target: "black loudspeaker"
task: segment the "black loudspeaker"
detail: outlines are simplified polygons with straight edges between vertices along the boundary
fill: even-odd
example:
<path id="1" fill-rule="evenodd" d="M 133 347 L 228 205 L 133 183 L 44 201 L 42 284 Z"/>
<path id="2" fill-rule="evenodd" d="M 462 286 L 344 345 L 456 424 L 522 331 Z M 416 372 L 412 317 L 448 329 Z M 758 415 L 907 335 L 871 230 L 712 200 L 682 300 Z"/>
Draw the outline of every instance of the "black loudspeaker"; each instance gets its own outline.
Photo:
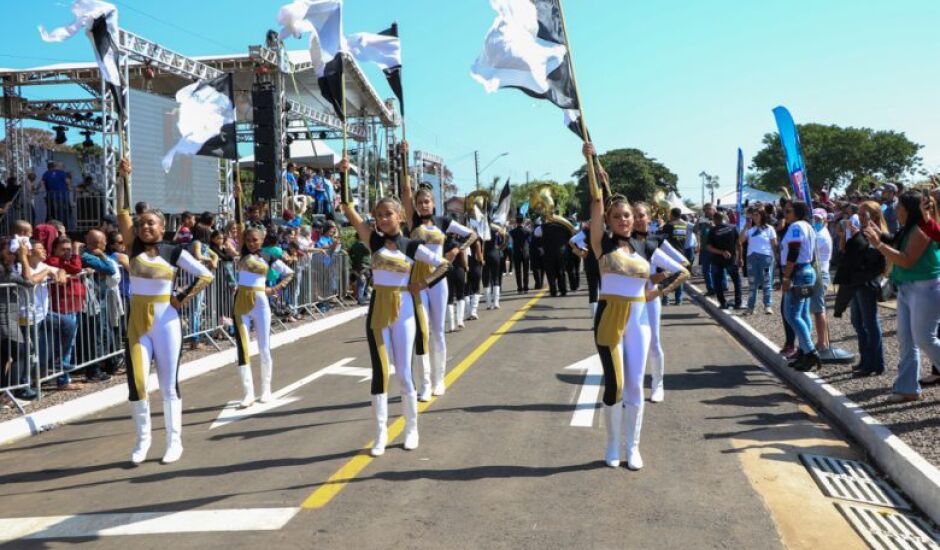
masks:
<path id="1" fill-rule="evenodd" d="M 252 90 L 253 119 L 254 129 L 255 182 L 253 195 L 255 199 L 276 199 L 278 178 L 277 169 L 277 156 L 279 137 L 279 124 L 280 120 L 276 108 L 276 96 L 273 86 L 267 85 L 256 85 Z"/>

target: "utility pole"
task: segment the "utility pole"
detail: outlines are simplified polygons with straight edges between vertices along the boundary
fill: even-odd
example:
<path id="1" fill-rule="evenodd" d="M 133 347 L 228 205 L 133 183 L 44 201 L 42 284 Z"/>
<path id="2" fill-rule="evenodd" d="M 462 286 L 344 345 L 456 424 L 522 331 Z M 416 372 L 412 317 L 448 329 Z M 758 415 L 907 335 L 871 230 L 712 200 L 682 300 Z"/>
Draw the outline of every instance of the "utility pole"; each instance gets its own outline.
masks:
<path id="1" fill-rule="evenodd" d="M 480 179 L 479 156 L 479 151 L 474 151 L 475 170 L 476 180 L 476 189 L 479 190 L 480 188 Z"/>

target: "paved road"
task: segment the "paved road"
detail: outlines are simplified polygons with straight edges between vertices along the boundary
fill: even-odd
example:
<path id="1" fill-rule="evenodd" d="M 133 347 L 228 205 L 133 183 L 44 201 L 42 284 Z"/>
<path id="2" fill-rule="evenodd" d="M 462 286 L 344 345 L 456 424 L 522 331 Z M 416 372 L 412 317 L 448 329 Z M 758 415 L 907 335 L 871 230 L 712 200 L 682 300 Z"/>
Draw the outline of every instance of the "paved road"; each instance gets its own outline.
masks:
<path id="1" fill-rule="evenodd" d="M 368 364 L 361 319 L 274 350 L 276 390 L 332 366 L 326 373 L 289 394 L 283 405 L 210 430 L 226 403 L 238 395 L 235 369 L 220 369 L 184 384 L 184 457 L 177 465 L 159 465 L 164 433 L 156 432 L 152 460 L 134 469 L 127 462 L 133 434 L 127 408 L 122 406 L 0 450 L 0 540 L 29 532 L 38 539 L 9 541 L 1 547 L 58 548 L 83 543 L 96 548 L 492 548 L 859 548 L 865 547 L 801 466 L 795 453 L 806 451 L 852 458 L 856 452 L 695 306 L 668 307 L 663 320 L 667 359 L 666 402 L 648 405 L 642 445 L 646 468 L 639 473 L 602 465 L 604 438 L 598 410 L 590 427 L 571 426 L 579 396 L 596 377 L 566 368 L 594 355 L 584 292 L 560 298 L 507 295 L 502 307 L 449 337 L 450 389 L 421 414 L 421 447 L 413 452 L 403 451 L 399 437 L 384 456 L 373 460 L 362 452 L 373 434 L 367 384 L 360 376 Z M 395 398 L 389 412 L 395 417 L 401 409 Z"/>

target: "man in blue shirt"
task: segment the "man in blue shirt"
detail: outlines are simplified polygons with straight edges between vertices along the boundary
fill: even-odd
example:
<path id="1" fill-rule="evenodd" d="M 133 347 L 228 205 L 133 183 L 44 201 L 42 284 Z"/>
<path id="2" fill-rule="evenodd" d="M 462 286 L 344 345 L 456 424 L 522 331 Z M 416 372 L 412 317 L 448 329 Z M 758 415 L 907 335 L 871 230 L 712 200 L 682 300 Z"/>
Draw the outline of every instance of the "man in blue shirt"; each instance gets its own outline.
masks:
<path id="1" fill-rule="evenodd" d="M 896 209 L 898 202 L 896 195 L 898 190 L 896 185 L 892 183 L 886 183 L 881 188 L 881 197 L 882 209 L 889 232 L 893 234 L 897 232 L 899 228 L 899 224 Z"/>
<path id="2" fill-rule="evenodd" d="M 49 162 L 47 166 L 47 170 L 43 175 L 41 179 L 46 191 L 47 213 L 47 219 L 55 219 L 63 222 L 67 224 L 70 218 L 70 197 L 72 189 L 72 180 L 71 175 L 63 170 L 61 164 L 56 162 Z"/>
<path id="3" fill-rule="evenodd" d="M 282 180 L 285 191 L 292 195 L 298 194 L 299 190 L 296 176 L 294 172 L 295 165 L 292 163 L 288 163 L 286 169 L 283 174 Z"/>

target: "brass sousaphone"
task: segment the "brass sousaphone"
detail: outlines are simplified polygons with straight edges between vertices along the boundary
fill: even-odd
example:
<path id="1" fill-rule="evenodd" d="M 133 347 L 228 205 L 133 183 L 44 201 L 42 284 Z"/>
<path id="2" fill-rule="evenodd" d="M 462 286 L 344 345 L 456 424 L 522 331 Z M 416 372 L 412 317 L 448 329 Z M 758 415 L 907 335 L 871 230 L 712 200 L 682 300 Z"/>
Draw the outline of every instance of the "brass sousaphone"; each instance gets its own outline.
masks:
<path id="1" fill-rule="evenodd" d="M 556 214 L 555 209 L 556 203 L 552 184 L 540 184 L 533 188 L 529 198 L 530 208 L 541 213 L 547 223 L 556 223 L 562 225 L 573 234 L 577 231 L 572 224 L 565 218 Z"/>

